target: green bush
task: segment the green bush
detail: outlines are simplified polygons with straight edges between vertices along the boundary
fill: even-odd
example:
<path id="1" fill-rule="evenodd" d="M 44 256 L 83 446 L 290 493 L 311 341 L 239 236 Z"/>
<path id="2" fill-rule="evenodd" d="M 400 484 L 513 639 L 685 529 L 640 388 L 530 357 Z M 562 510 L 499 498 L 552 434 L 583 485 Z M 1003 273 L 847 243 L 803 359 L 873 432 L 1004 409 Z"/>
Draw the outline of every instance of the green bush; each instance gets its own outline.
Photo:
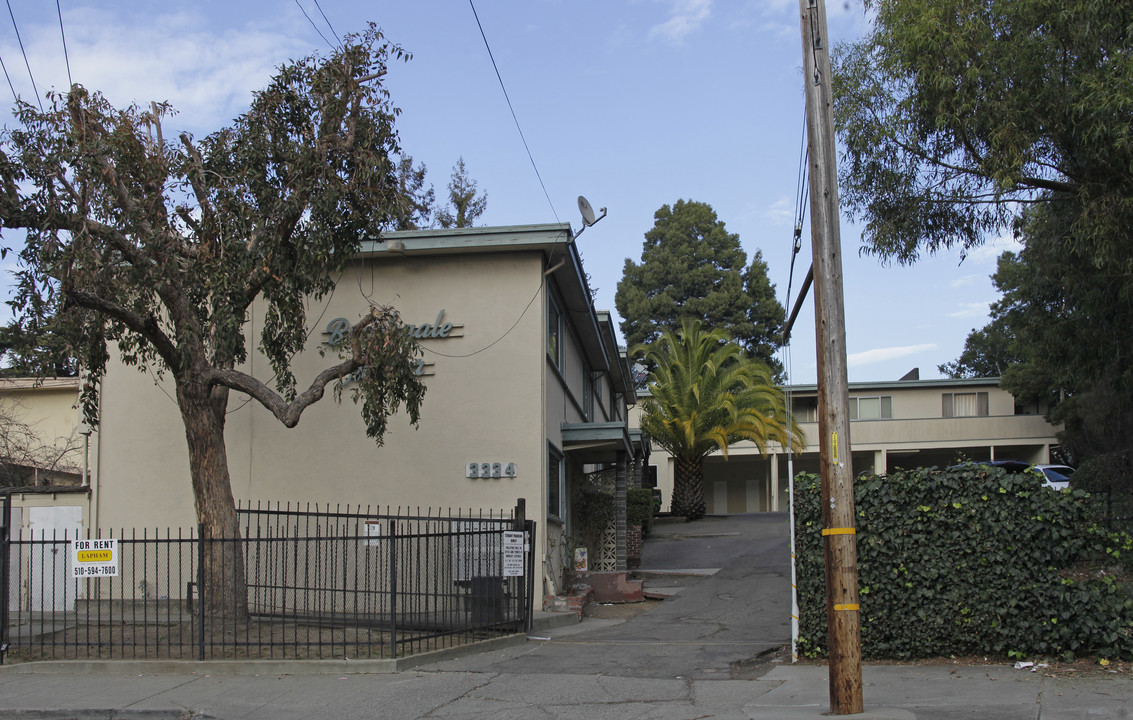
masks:
<path id="1" fill-rule="evenodd" d="M 627 525 L 640 525 L 645 533 L 650 533 L 654 517 L 654 502 L 651 488 L 628 488 L 627 493 Z"/>
<path id="2" fill-rule="evenodd" d="M 887 476 L 863 475 L 854 483 L 863 657 L 903 659 L 953 655 L 1013 655 L 1133 657 L 1133 598 L 1110 577 L 1082 580 L 1071 577 L 1070 568 L 1094 557 L 1117 561 L 1130 552 L 1129 537 L 1106 533 L 1087 519 L 1086 494 L 1079 490 L 1059 492 L 1044 488 L 1037 474 L 1008 474 L 995 467 L 968 465 L 950 470 L 922 469 L 896 472 Z M 804 654 L 825 655 L 826 623 L 820 480 L 814 475 L 800 475 L 796 480 L 797 547 L 801 645 Z"/>

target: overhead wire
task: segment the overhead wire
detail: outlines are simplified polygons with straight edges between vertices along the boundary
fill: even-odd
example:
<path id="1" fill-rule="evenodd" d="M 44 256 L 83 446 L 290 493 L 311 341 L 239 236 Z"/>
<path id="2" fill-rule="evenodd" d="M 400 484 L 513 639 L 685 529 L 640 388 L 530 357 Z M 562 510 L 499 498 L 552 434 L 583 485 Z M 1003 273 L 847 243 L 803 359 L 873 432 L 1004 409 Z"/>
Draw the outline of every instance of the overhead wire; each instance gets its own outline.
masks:
<path id="1" fill-rule="evenodd" d="M 7 5 L 12 23 L 29 75 L 34 93 L 42 114 L 44 110 L 40 96 L 34 78 L 26 52 L 11 5 L 11 0 L 6 0 Z"/>
<path id="2" fill-rule="evenodd" d="M 15 90 L 9 74 L 7 70 L 6 65 L 3 61 L 2 56 L 0 56 L 0 68 L 2 68 L 12 94 L 15 101 L 19 102 L 19 98 L 17 93 Z"/>
<path id="3" fill-rule="evenodd" d="M 316 32 L 333 51 L 336 47 L 329 41 L 307 12 L 299 0 L 294 0 L 296 5 L 297 5 L 309 23 Z"/>
<path id="4" fill-rule="evenodd" d="M 484 30 L 475 7 L 473 0 L 469 0 L 472 11 L 496 75 L 510 112 L 537 178 L 557 223 L 561 222 L 558 216 L 525 137 L 516 114 Z"/>
<path id="5" fill-rule="evenodd" d="M 68 80 L 68 87 L 72 87 L 74 84 L 72 78 L 69 60 L 69 56 L 61 11 L 61 0 L 56 0 L 57 10 L 64 54 Z"/>
<path id="6" fill-rule="evenodd" d="M 336 31 L 323 10 L 318 0 L 314 0 L 315 5 L 321 15 L 337 41 L 342 37 Z M 341 42 L 339 42 L 339 47 L 341 47 Z"/>

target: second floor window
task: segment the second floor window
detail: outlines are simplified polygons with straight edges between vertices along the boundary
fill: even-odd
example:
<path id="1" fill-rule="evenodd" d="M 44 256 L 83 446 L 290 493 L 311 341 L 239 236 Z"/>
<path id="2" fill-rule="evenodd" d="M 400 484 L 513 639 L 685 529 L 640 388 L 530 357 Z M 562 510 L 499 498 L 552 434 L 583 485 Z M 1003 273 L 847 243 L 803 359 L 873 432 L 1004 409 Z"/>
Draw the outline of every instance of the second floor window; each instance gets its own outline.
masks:
<path id="1" fill-rule="evenodd" d="M 946 418 L 957 417 L 989 416 L 989 396 L 987 392 L 970 392 L 968 393 L 943 393 L 942 398 L 942 416 Z"/>
<path id="2" fill-rule="evenodd" d="M 851 420 L 891 419 L 893 417 L 892 410 L 892 396 L 865 396 L 863 397 L 850 397 L 849 402 L 849 416 Z"/>
<path id="3" fill-rule="evenodd" d="M 548 295 L 547 327 L 547 352 L 555 366 L 561 370 L 563 366 L 563 328 L 562 315 L 557 302 L 553 295 Z"/>

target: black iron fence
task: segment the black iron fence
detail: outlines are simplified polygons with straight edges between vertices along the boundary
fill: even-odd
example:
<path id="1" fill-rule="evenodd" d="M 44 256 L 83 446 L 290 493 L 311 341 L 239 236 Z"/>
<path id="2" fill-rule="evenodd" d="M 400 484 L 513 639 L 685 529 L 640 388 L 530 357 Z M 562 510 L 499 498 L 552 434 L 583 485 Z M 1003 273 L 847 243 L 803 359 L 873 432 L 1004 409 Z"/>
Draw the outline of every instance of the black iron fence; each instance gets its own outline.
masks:
<path id="1" fill-rule="evenodd" d="M 239 508 L 241 539 L 209 539 L 201 529 L 157 531 L 141 530 L 69 537 L 65 532 L 24 531 L 10 526 L 10 500 L 5 496 L 0 531 L 0 603 L 0 660 L 135 658 L 185 659 L 258 658 L 265 659 L 396 658 L 528 630 L 531 616 L 534 524 L 510 513 L 437 513 L 261 504 Z"/>

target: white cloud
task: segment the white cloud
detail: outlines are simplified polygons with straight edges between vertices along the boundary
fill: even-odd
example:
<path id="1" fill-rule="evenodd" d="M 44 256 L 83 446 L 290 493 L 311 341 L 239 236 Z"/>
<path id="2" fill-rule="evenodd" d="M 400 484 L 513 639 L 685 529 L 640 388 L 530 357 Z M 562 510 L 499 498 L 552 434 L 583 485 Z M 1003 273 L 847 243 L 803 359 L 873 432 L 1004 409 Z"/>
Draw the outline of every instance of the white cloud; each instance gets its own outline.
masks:
<path id="1" fill-rule="evenodd" d="M 701 27 L 711 14 L 712 0 L 674 0 L 671 4 L 671 17 L 664 23 L 654 26 L 651 30 L 650 35 L 664 38 L 671 42 L 679 44 L 690 34 L 696 31 Z"/>
<path id="2" fill-rule="evenodd" d="M 762 211 L 761 216 L 773 224 L 781 226 L 786 225 L 788 226 L 792 224 L 794 214 L 793 201 L 787 198 L 781 198 Z"/>
<path id="3" fill-rule="evenodd" d="M 959 309 L 952 312 L 948 313 L 948 317 L 955 318 L 983 318 L 987 316 L 991 302 L 968 302 L 959 304 Z"/>
<path id="4" fill-rule="evenodd" d="M 187 128 L 199 134 L 224 126 L 251 103 L 252 91 L 263 87 L 281 63 L 310 53 L 312 47 L 285 28 L 286 18 L 273 18 L 272 23 L 224 30 L 212 30 L 203 15 L 190 10 L 162 14 L 138 13 L 123 16 L 102 8 L 80 7 L 64 14 L 72 81 L 102 93 L 115 107 L 135 103 L 145 106 L 151 101 L 169 101 L 179 114 L 167 121 L 173 132 Z M 68 84 L 57 24 L 42 22 L 21 29 L 40 93 L 51 87 L 62 91 Z M 16 90 L 27 99 L 32 98 L 31 84 L 20 80 Z M 19 50 L 8 40 L 0 50 L 5 56 L 19 55 Z"/>
<path id="5" fill-rule="evenodd" d="M 988 281 L 988 275 L 984 274 L 966 274 L 952 279 L 949 283 L 949 287 L 954 289 L 961 288 L 984 283 Z"/>
<path id="6" fill-rule="evenodd" d="M 974 263 L 994 265 L 1002 253 L 1007 251 L 1018 252 L 1023 249 L 1023 245 L 1018 242 L 1011 235 L 998 237 L 994 239 L 968 251 L 965 261 Z"/>
<path id="7" fill-rule="evenodd" d="M 848 366 L 859 366 L 880 363 L 929 351 L 937 348 L 937 344 L 920 344 L 916 345 L 883 348 L 877 348 L 857 353 L 848 354 L 847 360 Z"/>

